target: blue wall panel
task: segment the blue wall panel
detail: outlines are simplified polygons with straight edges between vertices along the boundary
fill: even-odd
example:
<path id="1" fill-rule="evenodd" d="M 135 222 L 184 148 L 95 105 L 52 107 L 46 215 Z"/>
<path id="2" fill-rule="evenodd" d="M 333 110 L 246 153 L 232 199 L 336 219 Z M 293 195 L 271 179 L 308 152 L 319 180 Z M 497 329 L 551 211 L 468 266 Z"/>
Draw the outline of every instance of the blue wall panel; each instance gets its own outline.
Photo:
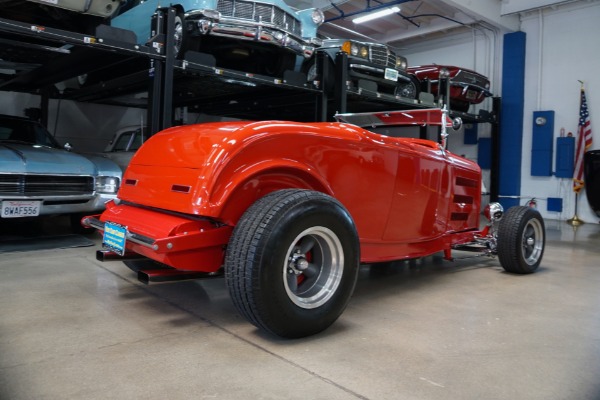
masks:
<path id="1" fill-rule="evenodd" d="M 548 198 L 547 203 L 547 211 L 562 212 L 563 206 L 563 199 L 561 198 Z"/>
<path id="2" fill-rule="evenodd" d="M 526 33 L 522 32 L 504 34 L 502 77 L 502 106 L 500 123 L 499 146 L 499 201 L 506 208 L 519 204 L 519 199 L 521 183 L 522 142 L 523 130 L 525 63 Z"/>
<path id="3" fill-rule="evenodd" d="M 555 176 L 561 178 L 572 178 L 574 171 L 575 138 L 576 137 L 560 137 L 556 139 L 557 143 L 556 158 L 556 167 Z"/>
<path id="4" fill-rule="evenodd" d="M 478 124 L 465 124 L 464 127 L 464 144 L 472 144 L 474 145 L 478 143 Z"/>
<path id="5" fill-rule="evenodd" d="M 553 149 L 554 127 L 554 111 L 535 111 L 533 114 L 532 141 L 531 168 L 531 176 L 552 176 Z"/>

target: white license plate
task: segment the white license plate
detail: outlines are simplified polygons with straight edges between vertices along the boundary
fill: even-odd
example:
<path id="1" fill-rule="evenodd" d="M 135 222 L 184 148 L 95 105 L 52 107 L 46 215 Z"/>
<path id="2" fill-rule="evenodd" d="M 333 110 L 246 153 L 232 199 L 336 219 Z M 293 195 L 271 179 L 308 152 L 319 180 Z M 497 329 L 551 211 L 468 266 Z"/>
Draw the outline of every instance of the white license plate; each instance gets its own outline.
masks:
<path id="1" fill-rule="evenodd" d="M 41 205 L 41 201 L 4 200 L 6 201 L 2 201 L 0 217 L 5 218 L 10 218 L 29 217 L 38 216 L 40 211 Z"/>
<path id="2" fill-rule="evenodd" d="M 472 100 L 476 99 L 478 95 L 477 91 L 471 90 L 467 90 L 466 97 L 468 100 Z"/>
<path id="3" fill-rule="evenodd" d="M 127 228 L 124 226 L 110 222 L 106 222 L 104 227 L 103 242 L 103 247 L 108 249 L 113 252 L 122 256 L 123 256 L 125 252 L 126 240 Z"/>
<path id="4" fill-rule="evenodd" d="M 399 75 L 397 70 L 389 68 L 386 68 L 385 71 L 384 78 L 387 80 L 395 81 L 395 83 L 398 79 L 398 75 Z"/>

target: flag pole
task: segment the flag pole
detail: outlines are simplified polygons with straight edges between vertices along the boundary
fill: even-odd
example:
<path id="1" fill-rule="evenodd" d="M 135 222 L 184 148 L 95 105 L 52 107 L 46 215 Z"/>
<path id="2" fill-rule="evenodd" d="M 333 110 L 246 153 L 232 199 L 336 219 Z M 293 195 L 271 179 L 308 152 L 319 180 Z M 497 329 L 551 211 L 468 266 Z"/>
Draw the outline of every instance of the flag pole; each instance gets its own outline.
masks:
<path id="1" fill-rule="evenodd" d="M 579 191 L 581 190 L 581 186 L 577 186 L 579 187 L 575 191 L 575 202 L 574 213 L 573 217 L 565 221 L 570 225 L 574 226 L 578 226 L 586 223 L 577 216 L 578 207 Z M 583 135 L 583 131 L 580 129 L 578 129 L 578 135 L 577 140 L 583 140 L 583 137 L 578 136 Z M 582 94 L 584 91 L 584 83 L 581 79 L 577 81 L 581 84 L 580 90 Z M 582 181 L 578 181 L 578 179 L 582 179 L 575 176 L 572 178 L 580 185 Z M 581 150 L 579 148 L 579 142 L 577 146 L 577 153 Z M 580 119 L 581 117 L 581 110 L 582 104 L 580 104 Z M 576 159 L 584 153 L 580 155 L 576 155 Z M 583 148 L 581 152 L 585 151 Z"/>
<path id="2" fill-rule="evenodd" d="M 575 207 L 574 216 L 566 221 L 569 225 L 576 226 L 578 226 L 583 224 L 586 222 L 579 218 L 577 214 L 578 206 L 578 197 L 579 193 L 575 192 Z"/>

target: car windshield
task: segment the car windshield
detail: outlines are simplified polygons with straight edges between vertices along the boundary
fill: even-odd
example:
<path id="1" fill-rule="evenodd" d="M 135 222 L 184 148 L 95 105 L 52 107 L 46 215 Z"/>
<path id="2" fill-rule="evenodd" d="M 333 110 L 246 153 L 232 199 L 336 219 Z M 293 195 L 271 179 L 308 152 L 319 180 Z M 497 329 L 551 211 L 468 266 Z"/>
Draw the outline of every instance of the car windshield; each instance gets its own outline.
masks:
<path id="1" fill-rule="evenodd" d="M 141 130 L 142 129 L 138 129 L 134 131 L 129 131 L 124 133 L 119 136 L 116 142 L 112 151 L 137 151 L 142 144 L 143 140 L 143 134 Z"/>
<path id="2" fill-rule="evenodd" d="M 47 131 L 43 126 L 33 121 L 29 121 L 25 119 L 11 118 L 4 118 L 0 117 L 0 142 L 27 143 L 25 144 L 39 145 L 57 148 L 61 147 L 56 141 Z"/>

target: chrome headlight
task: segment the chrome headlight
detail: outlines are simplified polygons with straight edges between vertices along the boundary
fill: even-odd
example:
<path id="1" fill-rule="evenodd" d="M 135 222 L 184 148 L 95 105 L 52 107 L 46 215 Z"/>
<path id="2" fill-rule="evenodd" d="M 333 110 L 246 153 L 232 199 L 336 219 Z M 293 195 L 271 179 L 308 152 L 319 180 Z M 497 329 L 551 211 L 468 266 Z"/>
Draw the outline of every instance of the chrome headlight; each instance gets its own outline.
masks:
<path id="1" fill-rule="evenodd" d="M 454 131 L 458 130 L 462 127 L 463 123 L 462 118 L 458 117 L 457 117 L 452 120 L 452 127 Z"/>
<path id="2" fill-rule="evenodd" d="M 502 217 L 504 212 L 502 205 L 500 203 L 492 202 L 494 203 L 490 203 L 485 207 L 484 212 L 485 217 L 491 222 L 499 221 Z"/>
<path id="3" fill-rule="evenodd" d="M 350 49 L 351 50 L 350 53 L 351 55 L 356 56 L 359 54 L 359 50 L 360 50 L 358 45 L 354 43 L 352 43 Z"/>
<path id="4" fill-rule="evenodd" d="M 324 13 L 319 9 L 314 9 L 311 14 L 312 21 L 317 25 L 321 25 L 324 21 L 325 20 Z"/>
<path id="5" fill-rule="evenodd" d="M 96 178 L 95 189 L 97 193 L 110 194 L 116 194 L 119 188 L 120 183 L 120 179 L 118 177 L 110 176 L 100 176 Z"/>
<path id="6" fill-rule="evenodd" d="M 202 10 L 202 14 L 206 17 L 210 19 L 216 20 L 220 20 L 221 18 L 221 13 L 218 11 L 210 9 L 204 9 L 206 10 Z"/>

